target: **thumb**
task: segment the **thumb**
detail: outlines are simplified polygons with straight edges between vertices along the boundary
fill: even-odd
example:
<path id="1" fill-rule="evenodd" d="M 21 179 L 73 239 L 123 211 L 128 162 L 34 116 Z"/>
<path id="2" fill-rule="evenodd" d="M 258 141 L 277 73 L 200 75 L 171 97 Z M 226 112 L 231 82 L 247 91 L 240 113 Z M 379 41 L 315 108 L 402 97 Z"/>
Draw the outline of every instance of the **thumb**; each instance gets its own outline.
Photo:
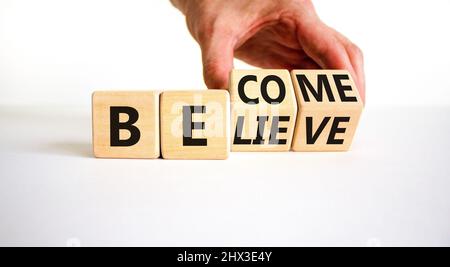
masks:
<path id="1" fill-rule="evenodd" d="M 351 72 L 353 69 L 345 49 L 330 28 L 329 28 L 317 18 L 299 23 L 297 30 L 297 36 L 299 42 L 308 56 L 314 60 L 321 68 L 328 69 L 347 69 Z"/>
<path id="2" fill-rule="evenodd" d="M 323 23 L 318 18 L 316 19 L 307 20 L 297 26 L 297 36 L 299 42 L 308 56 L 314 60 L 322 69 L 344 69 L 349 71 L 355 82 L 362 98 L 364 103 L 365 97 L 365 91 L 363 66 L 361 53 L 353 52 L 357 49 L 353 49 L 349 52 L 348 50 L 352 47 L 356 47 L 350 43 L 333 30 Z"/>
<path id="3" fill-rule="evenodd" d="M 203 70 L 204 80 L 206 84 L 209 89 L 228 89 L 229 80 L 229 76 L 230 72 L 233 67 L 234 49 L 232 39 L 230 36 L 223 34 L 217 34 L 211 37 L 204 45 L 201 45 L 203 66 Z"/>

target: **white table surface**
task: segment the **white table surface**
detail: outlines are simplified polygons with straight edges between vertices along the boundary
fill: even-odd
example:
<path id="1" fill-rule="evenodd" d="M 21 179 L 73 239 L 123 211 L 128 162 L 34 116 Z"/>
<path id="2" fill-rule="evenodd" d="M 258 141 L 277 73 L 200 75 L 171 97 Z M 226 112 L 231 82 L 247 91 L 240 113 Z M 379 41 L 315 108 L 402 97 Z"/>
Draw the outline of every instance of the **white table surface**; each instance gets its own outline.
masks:
<path id="1" fill-rule="evenodd" d="M 260 246 L 353 245 L 357 246 L 438 245 L 450 246 L 450 107 L 404 107 L 366 108 L 350 153 L 233 153 L 227 161 L 115 160 L 93 158 L 91 151 L 91 127 L 90 108 L 54 107 L 37 107 L 0 107 L 0 246 L 12 245 L 77 246 L 107 245 L 192 246 Z"/>

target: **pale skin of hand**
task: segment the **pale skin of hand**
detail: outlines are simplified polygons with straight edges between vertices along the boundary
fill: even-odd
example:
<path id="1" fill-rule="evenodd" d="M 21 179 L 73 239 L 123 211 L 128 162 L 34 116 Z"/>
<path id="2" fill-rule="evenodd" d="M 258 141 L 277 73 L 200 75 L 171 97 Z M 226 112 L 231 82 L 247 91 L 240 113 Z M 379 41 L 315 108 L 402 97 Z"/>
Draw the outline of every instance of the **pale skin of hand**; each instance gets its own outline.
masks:
<path id="1" fill-rule="evenodd" d="M 363 56 L 361 49 L 340 33 L 324 24 L 317 15 L 311 0 L 170 0 L 186 17 L 187 25 L 191 34 L 199 44 L 202 52 L 203 72 L 205 82 L 208 88 L 228 88 L 229 73 L 233 67 L 233 58 L 237 58 L 254 66 L 269 69 L 345 69 L 349 71 L 353 78 L 364 102 L 365 100 L 365 82 Z"/>

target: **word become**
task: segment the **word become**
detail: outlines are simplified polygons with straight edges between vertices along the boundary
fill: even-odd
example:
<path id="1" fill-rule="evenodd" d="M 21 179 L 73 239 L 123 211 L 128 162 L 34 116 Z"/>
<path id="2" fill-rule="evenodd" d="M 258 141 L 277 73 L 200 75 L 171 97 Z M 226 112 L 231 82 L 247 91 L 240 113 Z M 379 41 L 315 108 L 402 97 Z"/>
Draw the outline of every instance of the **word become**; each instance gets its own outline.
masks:
<path id="1" fill-rule="evenodd" d="M 226 159 L 231 151 L 345 151 L 349 149 L 364 105 L 349 73 L 343 70 L 294 70 L 290 73 L 286 70 L 232 70 L 230 77 L 230 90 L 165 91 L 161 93 L 156 91 L 98 91 L 93 93 L 93 143 L 95 156 L 109 158 L 157 158 L 161 156 L 166 159 Z"/>

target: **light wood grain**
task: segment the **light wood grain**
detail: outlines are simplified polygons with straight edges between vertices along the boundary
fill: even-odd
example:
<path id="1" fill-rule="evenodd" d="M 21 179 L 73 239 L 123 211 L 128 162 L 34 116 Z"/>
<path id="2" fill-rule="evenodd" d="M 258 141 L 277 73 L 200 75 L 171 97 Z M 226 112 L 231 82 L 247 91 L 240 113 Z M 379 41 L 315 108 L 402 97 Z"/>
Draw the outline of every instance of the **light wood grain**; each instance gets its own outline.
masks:
<path id="1" fill-rule="evenodd" d="M 290 75 L 287 70 L 255 69 L 257 70 L 232 70 L 230 77 L 231 115 L 231 151 L 290 151 L 297 113 L 297 107 L 295 95 Z M 285 98 L 279 98 L 280 92 L 280 82 L 285 88 Z M 285 128 L 285 132 L 281 132 L 271 135 L 271 130 L 277 128 Z M 265 98 L 261 87 L 267 88 L 267 93 Z M 240 82 L 245 95 L 239 92 L 239 86 Z M 269 78 L 274 76 L 277 77 L 278 82 Z M 280 121 L 280 117 L 289 120 L 287 121 Z M 247 98 L 253 100 L 249 104 Z M 259 104 L 251 104 L 257 101 L 259 101 Z M 257 138 L 259 131 L 261 138 Z M 265 79 L 267 79 L 264 86 L 263 84 Z"/>
<path id="2" fill-rule="evenodd" d="M 166 91 L 161 94 L 160 112 L 161 120 L 161 145 L 162 155 L 164 159 L 227 159 L 230 150 L 229 133 L 229 111 L 230 101 L 228 92 L 225 90 L 195 90 L 193 91 Z M 203 112 L 194 112 L 191 117 L 192 123 L 204 123 L 204 129 L 192 129 L 190 138 L 197 140 L 206 140 L 206 144 L 202 145 L 187 145 L 184 140 L 183 123 L 186 123 L 182 108 L 191 106 L 205 107 Z"/>
<path id="3" fill-rule="evenodd" d="M 358 91 L 352 78 L 348 71 L 342 70 L 293 70 L 291 73 L 298 104 L 298 113 L 292 147 L 293 151 L 346 151 L 350 148 L 363 108 L 363 104 Z M 318 99 L 304 86 L 305 90 L 303 93 L 297 76 L 302 75 L 301 82 L 305 84 L 305 78 L 316 92 L 318 92 L 318 76 L 322 75 L 320 84 L 326 84 L 326 80 L 329 82 L 330 96 L 326 93 L 325 86 L 322 87 L 323 90 L 322 99 Z M 338 128 L 344 128 L 339 133 L 334 134 L 332 140 L 342 140 L 342 144 L 337 144 L 328 140 L 335 120 Z M 324 123 L 323 131 L 318 135 L 316 140 L 311 139 L 308 145 L 307 138 L 313 136 L 319 128 L 322 123 Z M 341 91 L 340 95 L 333 75 L 335 75 L 343 86 L 347 86 L 345 92 Z M 312 126 L 311 130 L 307 131 L 308 119 Z M 325 124 L 324 119 L 329 121 Z M 348 79 L 343 78 L 347 75 Z M 329 119 L 324 118 L 329 117 Z"/>
<path id="4" fill-rule="evenodd" d="M 144 158 L 152 159 L 160 157 L 159 116 L 159 92 L 155 91 L 98 91 L 93 93 L 92 97 L 93 147 L 95 156 L 101 158 Z M 111 146 L 110 117 L 110 107 L 124 106 L 131 107 L 137 110 L 139 118 L 134 125 L 140 130 L 140 137 L 138 142 L 131 146 Z M 123 128 L 120 132 L 120 139 L 126 139 L 130 137 L 130 132 Z M 126 122 L 129 117 L 125 114 L 120 114 L 120 122 Z"/>

